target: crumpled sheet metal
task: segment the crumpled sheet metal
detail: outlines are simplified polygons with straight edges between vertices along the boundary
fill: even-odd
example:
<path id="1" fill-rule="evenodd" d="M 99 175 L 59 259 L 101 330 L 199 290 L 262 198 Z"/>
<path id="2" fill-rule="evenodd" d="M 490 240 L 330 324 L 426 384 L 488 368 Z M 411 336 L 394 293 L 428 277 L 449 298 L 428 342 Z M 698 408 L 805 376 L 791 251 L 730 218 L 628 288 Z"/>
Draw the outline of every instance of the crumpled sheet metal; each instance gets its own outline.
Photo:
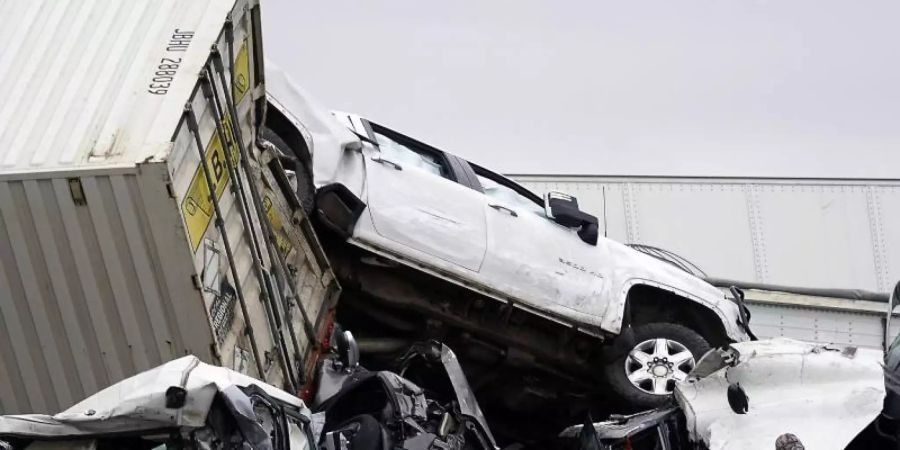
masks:
<path id="1" fill-rule="evenodd" d="M 624 439 L 649 428 L 657 426 L 660 422 L 665 420 L 670 416 L 678 411 L 675 407 L 662 407 L 657 409 L 640 412 L 630 415 L 593 423 L 598 438 L 612 440 Z M 584 425 L 573 425 L 563 430 L 558 436 L 561 438 L 577 438 L 581 433 Z"/>
<path id="2" fill-rule="evenodd" d="M 169 362 L 121 381 L 85 399 L 66 410 L 53 416 L 39 414 L 0 416 L 0 435 L 47 437 L 68 437 L 126 431 L 132 432 L 144 430 L 177 427 L 203 427 L 214 397 L 217 393 L 231 387 L 257 386 L 269 395 L 301 409 L 306 414 L 310 413 L 301 400 L 279 389 L 229 369 L 202 363 L 197 357 L 190 355 Z M 165 391 L 172 386 L 184 387 L 187 395 L 185 405 L 176 409 L 165 407 Z"/>
<path id="3" fill-rule="evenodd" d="M 774 448 L 776 439 L 783 433 L 794 433 L 808 449 L 842 449 L 880 413 L 884 394 L 882 365 L 883 353 L 875 350 L 824 346 L 780 338 L 770 340 L 739 343 L 731 346 L 737 352 L 736 365 L 726 365 L 701 379 L 679 383 L 676 389 L 676 398 L 684 412 L 691 440 L 702 441 L 710 450 L 729 449 L 733 450 Z M 726 395 L 729 383 L 739 383 L 749 398 L 749 411 L 745 414 L 737 414 L 731 410 Z"/>

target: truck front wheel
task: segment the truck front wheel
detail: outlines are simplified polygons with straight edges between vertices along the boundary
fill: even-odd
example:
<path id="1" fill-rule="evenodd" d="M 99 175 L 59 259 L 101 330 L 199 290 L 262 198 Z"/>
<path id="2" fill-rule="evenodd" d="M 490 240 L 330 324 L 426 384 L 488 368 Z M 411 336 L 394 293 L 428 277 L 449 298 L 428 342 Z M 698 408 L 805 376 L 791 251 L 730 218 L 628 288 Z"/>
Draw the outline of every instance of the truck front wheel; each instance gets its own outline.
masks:
<path id="1" fill-rule="evenodd" d="M 276 133 L 272 130 L 266 127 L 261 127 L 260 137 L 275 147 L 279 153 L 285 159 L 281 161 L 285 169 L 295 173 L 297 185 L 296 192 L 300 205 L 306 214 L 311 214 L 314 204 L 314 200 L 315 190 L 312 179 L 312 173 L 306 163 L 291 151 L 287 143 Z"/>
<path id="2" fill-rule="evenodd" d="M 649 409 L 660 405 L 668 399 L 674 390 L 675 382 L 684 380 L 696 363 L 710 348 L 710 344 L 698 333 L 682 325 L 673 323 L 650 323 L 633 326 L 633 344 L 630 350 L 607 364 L 604 369 L 609 384 L 613 392 L 627 405 L 637 410 Z"/>

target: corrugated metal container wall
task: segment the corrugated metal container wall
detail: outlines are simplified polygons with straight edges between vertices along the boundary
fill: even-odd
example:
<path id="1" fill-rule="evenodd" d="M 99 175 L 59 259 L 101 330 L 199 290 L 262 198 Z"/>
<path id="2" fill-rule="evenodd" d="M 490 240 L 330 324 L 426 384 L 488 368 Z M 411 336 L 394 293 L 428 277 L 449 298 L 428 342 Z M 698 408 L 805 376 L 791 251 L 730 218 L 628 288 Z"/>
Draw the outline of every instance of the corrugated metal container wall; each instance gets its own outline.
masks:
<path id="1" fill-rule="evenodd" d="M 187 275 L 194 270 L 182 243 L 171 236 L 182 224 L 163 183 L 152 181 L 166 179 L 164 164 L 141 167 L 143 174 L 124 172 L 79 177 L 77 183 L 63 177 L 0 181 L 0 270 L 0 379 L 0 412 L 58 411 L 118 380 L 189 352 L 211 361 L 211 346 L 195 344 L 214 342 L 207 322 L 202 303 L 184 298 L 184 294 L 197 292 Z"/>
<path id="2" fill-rule="evenodd" d="M 752 315 L 752 328 L 759 338 L 787 337 L 807 341 L 879 349 L 883 348 L 885 311 L 871 312 L 831 309 L 816 307 L 805 307 L 790 305 L 772 305 L 750 302 L 748 306 Z"/>
<path id="3" fill-rule="evenodd" d="M 584 210 L 600 217 L 608 236 L 618 241 L 656 246 L 675 252 L 701 267 L 709 276 L 801 287 L 860 289 L 888 292 L 900 276 L 900 233 L 889 232 L 900 228 L 900 180 L 838 180 L 580 176 L 514 175 L 514 179 L 539 194 L 552 190 L 562 191 L 576 196 Z"/>
<path id="4" fill-rule="evenodd" d="M 233 4 L 234 0 L 120 2 L 113 0 L 0 2 L 0 84 L 5 88 L 0 109 L 0 369 L 0 412 L 57 412 L 110 383 L 188 352 L 212 360 L 211 333 L 202 303 L 186 299 L 197 296 L 189 275 L 195 271 L 183 241 L 176 238 L 184 227 L 166 185 L 168 178 L 165 163 L 134 165 L 167 151 L 182 109 L 196 81 L 196 75 Z M 171 83 L 170 96 L 146 93 L 163 56 L 178 47 L 181 76 Z M 190 33 L 201 48 L 190 48 L 172 40 L 179 28 Z"/>
<path id="5" fill-rule="evenodd" d="M 844 298 L 824 297 L 755 289 L 745 289 L 746 300 L 752 315 L 751 324 L 753 331 L 759 338 L 786 337 L 814 342 L 882 349 L 885 341 L 886 303 L 878 301 Z M 898 326 L 896 322 L 891 325 L 890 336 L 896 336 Z"/>

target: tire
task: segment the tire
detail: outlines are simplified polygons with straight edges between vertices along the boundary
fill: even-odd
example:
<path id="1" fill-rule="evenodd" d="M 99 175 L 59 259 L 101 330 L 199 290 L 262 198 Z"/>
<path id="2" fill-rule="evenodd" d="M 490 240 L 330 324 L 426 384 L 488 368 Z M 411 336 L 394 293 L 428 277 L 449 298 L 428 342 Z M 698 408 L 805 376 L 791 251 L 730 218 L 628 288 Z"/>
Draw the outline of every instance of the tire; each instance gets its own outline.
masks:
<path id="1" fill-rule="evenodd" d="M 295 155 L 285 141 L 276 133 L 272 130 L 266 127 L 261 127 L 260 137 L 274 146 L 283 158 L 282 163 L 285 169 L 294 171 L 297 178 L 297 185 L 296 194 L 303 210 L 308 216 L 312 214 L 314 206 L 315 189 L 312 180 L 312 173 L 309 169 L 307 162 Z"/>
<path id="2" fill-rule="evenodd" d="M 682 325 L 673 323 L 651 323 L 633 326 L 633 340 L 629 349 L 604 367 L 604 372 L 610 388 L 624 405 L 637 411 L 657 407 L 669 400 L 676 379 L 683 379 L 701 357 L 711 348 L 709 343 L 698 333 Z M 636 381 L 632 382 L 629 378 L 629 372 Z M 686 350 L 690 355 L 683 354 Z"/>

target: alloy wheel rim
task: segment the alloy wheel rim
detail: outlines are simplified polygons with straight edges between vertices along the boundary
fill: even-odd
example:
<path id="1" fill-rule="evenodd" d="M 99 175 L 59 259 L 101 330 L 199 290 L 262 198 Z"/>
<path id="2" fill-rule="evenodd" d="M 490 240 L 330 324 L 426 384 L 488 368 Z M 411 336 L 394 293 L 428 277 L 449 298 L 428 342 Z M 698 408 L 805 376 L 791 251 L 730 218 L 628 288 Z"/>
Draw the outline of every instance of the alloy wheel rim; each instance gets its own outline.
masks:
<path id="1" fill-rule="evenodd" d="M 646 393 L 654 395 L 668 395 L 672 393 L 676 382 L 686 380 L 687 374 L 695 367 L 695 358 L 691 351 L 681 343 L 671 339 L 661 338 L 654 338 L 638 343 L 629 353 L 624 365 L 625 374 L 632 385 Z"/>

